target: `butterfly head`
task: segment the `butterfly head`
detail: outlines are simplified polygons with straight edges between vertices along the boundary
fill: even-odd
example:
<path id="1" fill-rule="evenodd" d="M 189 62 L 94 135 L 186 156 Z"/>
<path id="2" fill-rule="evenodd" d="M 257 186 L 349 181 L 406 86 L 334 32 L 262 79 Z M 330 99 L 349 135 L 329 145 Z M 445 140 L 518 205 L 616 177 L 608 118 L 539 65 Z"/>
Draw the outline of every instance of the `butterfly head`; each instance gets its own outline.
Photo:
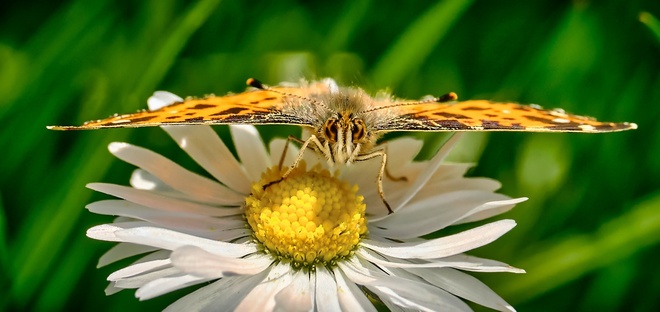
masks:
<path id="1" fill-rule="evenodd" d="M 353 113 L 345 115 L 340 113 L 337 113 L 326 120 L 322 128 L 322 132 L 325 139 L 331 144 L 335 144 L 341 141 L 346 141 L 346 144 L 354 144 L 365 143 L 367 136 L 367 129 L 364 120 L 358 117 L 355 117 Z"/>
<path id="2" fill-rule="evenodd" d="M 369 150 L 376 140 L 376 134 L 370 129 L 371 121 L 371 115 L 363 113 L 366 102 L 373 100 L 361 90 L 349 89 L 344 89 L 336 92 L 323 95 L 318 98 L 328 109 L 318 115 L 319 119 L 316 134 L 322 144 L 326 146 L 326 151 L 330 153 L 329 162 L 334 163 L 349 164 L 353 162 L 360 153 Z"/>

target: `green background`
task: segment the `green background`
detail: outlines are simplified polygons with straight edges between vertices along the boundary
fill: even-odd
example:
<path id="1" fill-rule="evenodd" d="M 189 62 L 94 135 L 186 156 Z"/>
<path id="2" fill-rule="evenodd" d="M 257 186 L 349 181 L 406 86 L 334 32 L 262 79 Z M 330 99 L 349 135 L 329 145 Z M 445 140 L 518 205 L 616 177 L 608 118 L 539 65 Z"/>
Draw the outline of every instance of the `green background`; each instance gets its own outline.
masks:
<path id="1" fill-rule="evenodd" d="M 128 310 L 161 309 L 190 289 L 139 303 L 131 290 L 105 297 L 106 276 L 129 262 L 96 269 L 96 259 L 113 244 L 87 239 L 85 229 L 112 219 L 86 212 L 85 204 L 105 197 L 83 187 L 88 182 L 101 181 L 127 184 L 132 167 L 111 157 L 106 147 L 111 141 L 124 141 L 154 149 L 196 171 L 201 171 L 159 128 L 69 132 L 46 131 L 45 125 L 72 124 L 147 107 L 145 101 L 154 90 L 165 89 L 183 96 L 243 90 L 246 78 L 255 77 L 271 85 L 286 79 L 332 77 L 342 83 L 359 85 L 371 92 L 387 87 L 400 97 L 411 98 L 456 91 L 462 99 L 481 98 L 539 104 L 605 120 L 637 122 L 639 129 L 622 133 L 590 134 L 475 133 L 467 136 L 454 158 L 479 164 L 469 175 L 490 177 L 503 181 L 503 193 L 513 196 L 527 196 L 531 199 L 499 218 L 515 218 L 519 226 L 492 245 L 475 250 L 473 254 L 504 261 L 527 270 L 528 274 L 476 274 L 520 311 L 651 311 L 660 309 L 660 244 L 660 30 L 658 1 L 485 1 L 451 0 L 437 2 L 384 0 L 333 1 L 310 4 L 292 1 L 77 1 L 3 2 L 0 6 L 0 188 L 0 308 L 15 310 Z M 428 143 L 427 156 L 437 148 L 438 135 L 420 134 Z M 296 133 L 295 127 L 275 127 L 268 137 Z M 226 127 L 216 127 L 225 136 Z"/>

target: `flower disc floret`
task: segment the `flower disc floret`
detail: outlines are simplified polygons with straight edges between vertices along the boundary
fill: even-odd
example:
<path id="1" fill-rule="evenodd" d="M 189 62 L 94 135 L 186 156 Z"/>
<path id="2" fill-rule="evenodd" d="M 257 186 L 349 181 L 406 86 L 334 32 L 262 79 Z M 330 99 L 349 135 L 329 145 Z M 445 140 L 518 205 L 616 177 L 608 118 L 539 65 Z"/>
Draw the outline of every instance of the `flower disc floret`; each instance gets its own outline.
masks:
<path id="1" fill-rule="evenodd" d="M 300 163 L 284 180 L 268 185 L 271 181 L 278 181 L 286 170 L 274 166 L 262 174 L 261 180 L 252 185 L 252 194 L 246 199 L 245 214 L 256 240 L 271 253 L 303 266 L 308 266 L 320 263 L 331 266 L 338 259 L 352 254 L 360 240 L 367 232 L 365 213 L 366 206 L 363 202 L 363 196 L 357 194 L 358 187 L 338 179 L 327 170 L 317 166 L 308 171 L 304 163 Z"/>

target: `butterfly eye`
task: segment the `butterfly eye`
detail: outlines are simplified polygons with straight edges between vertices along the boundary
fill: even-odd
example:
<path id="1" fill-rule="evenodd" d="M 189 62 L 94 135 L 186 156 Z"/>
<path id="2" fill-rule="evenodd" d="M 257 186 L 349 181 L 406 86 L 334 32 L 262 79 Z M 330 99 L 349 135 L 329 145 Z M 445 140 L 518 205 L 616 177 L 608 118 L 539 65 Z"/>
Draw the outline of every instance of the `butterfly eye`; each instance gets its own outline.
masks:
<path id="1" fill-rule="evenodd" d="M 354 119 L 352 122 L 351 126 L 351 130 L 353 138 L 353 142 L 358 142 L 364 139 L 366 135 L 366 126 L 363 120 L 361 119 Z"/>
<path id="2" fill-rule="evenodd" d="M 335 143 L 337 140 L 338 126 L 339 128 L 337 119 L 331 118 L 325 122 L 323 129 L 326 140 L 330 142 L 331 143 Z"/>

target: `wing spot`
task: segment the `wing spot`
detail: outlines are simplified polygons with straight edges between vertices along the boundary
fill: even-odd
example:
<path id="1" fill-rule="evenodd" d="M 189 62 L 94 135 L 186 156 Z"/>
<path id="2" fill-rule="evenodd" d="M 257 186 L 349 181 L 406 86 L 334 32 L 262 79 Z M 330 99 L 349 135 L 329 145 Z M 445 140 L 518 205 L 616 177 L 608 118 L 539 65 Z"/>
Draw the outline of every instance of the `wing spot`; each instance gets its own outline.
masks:
<path id="1" fill-rule="evenodd" d="M 549 124 L 553 124 L 552 120 L 545 118 L 543 118 L 531 115 L 525 115 L 524 117 L 532 121 L 535 121 L 544 123 Z"/>
<path id="2" fill-rule="evenodd" d="M 456 120 L 439 120 L 435 121 L 432 121 L 433 123 L 438 125 L 446 129 L 458 130 L 459 129 L 470 129 L 470 127 Z"/>
<path id="3" fill-rule="evenodd" d="M 554 118 L 552 121 L 552 122 L 557 123 L 563 123 L 563 124 L 571 122 L 570 121 L 570 120 L 563 118 Z"/>
<path id="4" fill-rule="evenodd" d="M 433 114 L 436 115 L 441 116 L 446 118 L 461 119 L 470 119 L 470 117 L 464 115 L 456 114 L 445 112 L 438 112 Z"/>
<path id="5" fill-rule="evenodd" d="M 614 129 L 617 129 L 616 124 L 610 123 L 606 123 L 602 124 L 595 126 L 596 130 L 601 131 L 606 131 Z"/>
<path id="6" fill-rule="evenodd" d="M 227 115 L 238 114 L 246 110 L 250 110 L 249 109 L 240 107 L 233 107 L 228 109 L 209 115 L 212 116 L 220 116 Z"/>
<path id="7" fill-rule="evenodd" d="M 192 109 L 197 109 L 195 110 L 211 108 L 216 107 L 216 105 L 210 104 L 198 104 L 191 108 Z"/>
<path id="8" fill-rule="evenodd" d="M 150 120 L 155 118 L 158 116 L 146 116 L 144 117 L 134 118 L 129 121 L 131 122 L 141 122 Z"/>
<path id="9" fill-rule="evenodd" d="M 509 126 L 499 124 L 499 122 L 498 121 L 488 120 L 481 120 L 482 122 L 482 128 L 485 129 L 502 129 L 521 130 L 525 128 L 518 123 L 514 123 Z"/>
<path id="10" fill-rule="evenodd" d="M 469 106 L 471 107 L 466 107 L 461 110 L 472 111 L 478 111 L 489 110 L 492 108 L 485 107 Z"/>

